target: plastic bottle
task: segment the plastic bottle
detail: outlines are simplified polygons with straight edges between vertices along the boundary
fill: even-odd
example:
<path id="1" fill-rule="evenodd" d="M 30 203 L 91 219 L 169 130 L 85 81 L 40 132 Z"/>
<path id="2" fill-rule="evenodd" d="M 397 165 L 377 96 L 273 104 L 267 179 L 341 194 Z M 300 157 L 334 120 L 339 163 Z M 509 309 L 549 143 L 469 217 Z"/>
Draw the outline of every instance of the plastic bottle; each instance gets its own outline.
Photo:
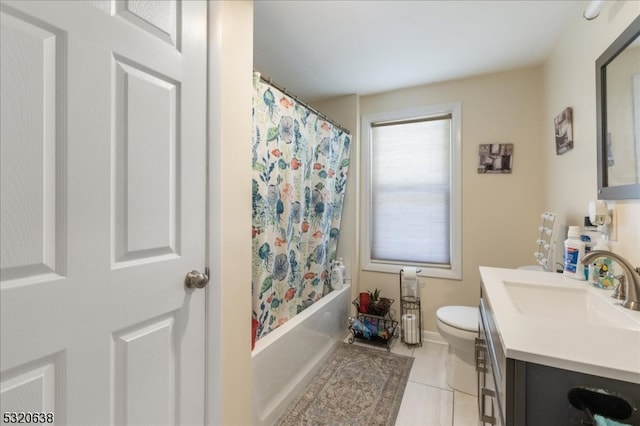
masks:
<path id="1" fill-rule="evenodd" d="M 342 288 L 344 283 L 344 280 L 341 265 L 340 267 L 340 262 L 336 261 L 333 265 L 331 272 L 331 288 L 334 290 L 338 290 Z"/>
<path id="2" fill-rule="evenodd" d="M 343 261 L 342 258 L 338 258 L 337 261 L 338 264 L 341 271 L 343 283 L 344 285 L 346 282 L 346 266 Z"/>
<path id="3" fill-rule="evenodd" d="M 585 254 L 585 243 L 580 238 L 580 226 L 570 226 L 568 232 L 568 237 L 564 244 L 564 269 L 563 274 L 568 277 L 579 280 L 585 280 L 584 266 L 581 264 L 580 260 Z"/>

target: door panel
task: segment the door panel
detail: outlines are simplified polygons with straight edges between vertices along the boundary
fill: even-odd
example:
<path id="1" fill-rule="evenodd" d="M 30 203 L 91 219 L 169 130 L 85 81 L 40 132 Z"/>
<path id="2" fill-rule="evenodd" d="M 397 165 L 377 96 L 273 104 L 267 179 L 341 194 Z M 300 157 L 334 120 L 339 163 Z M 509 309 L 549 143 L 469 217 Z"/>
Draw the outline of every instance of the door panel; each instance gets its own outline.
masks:
<path id="1" fill-rule="evenodd" d="M 61 392 L 56 392 L 56 373 L 59 376 L 62 363 L 61 357 L 54 355 L 37 361 L 23 365 L 18 369 L 3 375 L 2 386 L 1 392 L 2 392 L 3 403 L 8 407 L 24 406 L 33 407 L 33 411 L 45 413 L 51 412 L 53 413 L 60 404 L 56 402 L 56 397 L 61 397 Z"/>
<path id="2" fill-rule="evenodd" d="M 114 333 L 114 347 L 113 370 L 115 382 L 114 390 L 115 424 L 172 424 L 175 417 L 174 411 L 176 406 L 175 377 L 178 369 L 176 363 L 179 350 L 175 338 L 175 315 L 171 315 L 145 322 Z"/>
<path id="3" fill-rule="evenodd" d="M 115 142 L 115 149 L 113 197 L 115 201 L 113 228 L 115 232 L 115 247 L 114 260 L 117 265 L 132 260 L 149 260 L 162 255 L 177 254 L 180 237 L 179 209 L 180 195 L 177 184 L 178 170 L 177 126 L 179 122 L 178 114 L 179 84 L 167 77 L 154 75 L 138 66 L 126 64 L 124 59 L 115 57 L 116 89 L 116 115 L 115 131 L 118 136 Z M 153 155 L 149 155 L 149 141 L 153 141 Z"/>
<path id="4" fill-rule="evenodd" d="M 64 241 L 57 209 L 64 202 L 58 189 L 56 160 L 60 155 L 61 141 L 56 131 L 56 123 L 60 120 L 62 113 L 58 108 L 60 79 L 56 79 L 56 70 L 60 64 L 61 33 L 33 20 L 21 19 L 2 12 L 2 33 L 0 49 L 3 59 L 0 64 L 2 83 L 1 109 L 2 113 L 1 129 L 2 135 L 1 193 L 2 203 L 1 265 L 3 280 L 29 277 L 31 282 L 43 275 L 61 273 L 62 262 L 56 262 L 65 254 L 58 251 L 58 244 Z"/>
<path id="5" fill-rule="evenodd" d="M 127 2 L 117 2 L 115 5 L 115 13 L 118 15 L 152 34 L 179 49 L 178 29 L 181 3 L 173 1 L 154 1 L 156 2 L 147 1 L 131 0 Z"/>
<path id="6" fill-rule="evenodd" d="M 206 2 L 144 1 L 0 2 L 2 115 L 1 202 L 1 411 L 53 412 L 56 424 L 202 424 L 204 420 L 204 290 L 189 290 L 184 287 L 185 272 L 205 267 Z"/>

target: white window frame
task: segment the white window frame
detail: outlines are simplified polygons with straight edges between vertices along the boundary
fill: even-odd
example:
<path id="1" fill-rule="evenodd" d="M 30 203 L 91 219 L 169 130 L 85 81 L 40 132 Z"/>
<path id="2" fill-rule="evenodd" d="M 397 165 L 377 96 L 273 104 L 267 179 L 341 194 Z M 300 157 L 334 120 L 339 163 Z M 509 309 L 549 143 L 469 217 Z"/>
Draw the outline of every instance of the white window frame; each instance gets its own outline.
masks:
<path id="1" fill-rule="evenodd" d="M 404 266 L 414 266 L 420 269 L 419 276 L 458 280 L 462 280 L 462 257 L 461 182 L 462 178 L 461 159 L 461 102 L 457 101 L 435 105 L 363 115 L 361 120 L 362 148 L 362 175 L 361 220 L 361 261 L 362 269 L 367 271 L 397 274 Z M 402 264 L 371 259 L 372 202 L 371 185 L 371 167 L 372 161 L 371 152 L 372 136 L 371 127 L 372 123 L 416 119 L 441 116 L 451 114 L 451 118 L 450 177 L 450 267 L 440 267 L 436 265 L 420 264 Z"/>

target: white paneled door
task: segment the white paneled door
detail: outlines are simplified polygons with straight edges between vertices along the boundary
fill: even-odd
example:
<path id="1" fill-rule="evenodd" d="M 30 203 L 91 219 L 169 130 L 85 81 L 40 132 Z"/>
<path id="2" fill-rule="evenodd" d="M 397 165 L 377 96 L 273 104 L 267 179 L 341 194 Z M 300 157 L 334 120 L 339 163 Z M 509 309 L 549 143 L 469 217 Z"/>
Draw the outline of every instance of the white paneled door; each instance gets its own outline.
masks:
<path id="1" fill-rule="evenodd" d="M 92 0 L 90 1 L 4 1 L 0 2 L 1 58 L 1 408 L 3 420 L 46 423 L 85 425 L 187 425 L 204 423 L 205 350 L 205 290 L 185 288 L 185 273 L 205 266 L 206 100 L 206 5 L 205 1 Z"/>

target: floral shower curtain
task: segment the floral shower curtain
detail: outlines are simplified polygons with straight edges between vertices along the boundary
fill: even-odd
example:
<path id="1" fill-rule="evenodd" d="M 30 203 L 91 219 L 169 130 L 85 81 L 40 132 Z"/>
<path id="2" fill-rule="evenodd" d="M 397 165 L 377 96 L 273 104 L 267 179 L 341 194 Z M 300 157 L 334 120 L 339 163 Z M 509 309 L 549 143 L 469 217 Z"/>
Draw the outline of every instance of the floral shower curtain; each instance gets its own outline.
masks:
<path id="1" fill-rule="evenodd" d="M 253 187 L 252 192 L 253 214 L 252 230 L 253 250 L 252 275 L 253 297 L 253 318 L 258 321 L 257 339 L 264 336 L 321 298 L 329 288 L 331 262 L 335 261 L 349 160 L 350 136 L 276 88 L 261 81 L 259 73 L 254 73 L 253 122 Z"/>

